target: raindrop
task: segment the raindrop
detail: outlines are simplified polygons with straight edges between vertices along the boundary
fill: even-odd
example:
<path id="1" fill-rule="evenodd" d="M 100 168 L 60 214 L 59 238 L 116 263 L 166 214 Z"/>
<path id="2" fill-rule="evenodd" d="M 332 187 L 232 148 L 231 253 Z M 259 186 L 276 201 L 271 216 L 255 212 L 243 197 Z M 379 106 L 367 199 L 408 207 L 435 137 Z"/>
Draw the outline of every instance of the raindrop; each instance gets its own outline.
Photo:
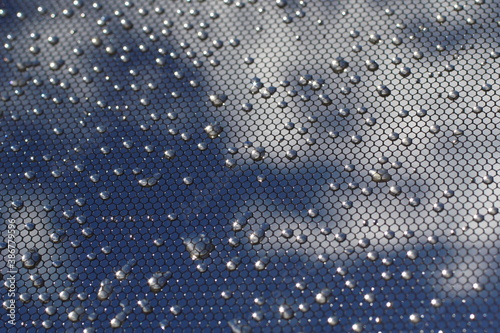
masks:
<path id="1" fill-rule="evenodd" d="M 113 286 L 111 280 L 107 279 L 104 279 L 100 284 L 100 288 L 97 294 L 98 299 L 102 301 L 104 300 L 108 300 L 110 296 L 113 292 L 114 287 Z"/>
<path id="2" fill-rule="evenodd" d="M 223 94 L 216 94 L 214 95 L 210 95 L 209 100 L 210 98 L 210 100 L 214 106 L 219 107 L 223 105 L 227 100 L 227 96 Z"/>
<path id="3" fill-rule="evenodd" d="M 259 148 L 254 148 L 251 153 L 251 158 L 256 161 L 260 161 L 264 158 L 265 154 L 265 149 L 261 147 L 257 147 Z"/>
<path id="4" fill-rule="evenodd" d="M 208 258 L 210 254 L 215 248 L 215 247 L 212 243 L 211 239 L 206 236 L 206 235 L 202 233 L 198 236 L 193 238 L 188 238 L 184 239 L 184 244 L 191 257 L 193 260 L 202 259 Z"/>
<path id="5" fill-rule="evenodd" d="M 444 269 L 443 271 L 442 269 L 442 273 L 441 271 L 443 277 L 447 278 L 447 279 L 452 277 L 453 276 L 453 272 L 452 271 L 448 269 Z"/>
<path id="6" fill-rule="evenodd" d="M 392 178 L 388 171 L 384 169 L 379 169 L 381 170 L 370 170 L 369 174 L 371 175 L 373 181 L 376 182 L 387 182 L 391 180 Z"/>
<path id="7" fill-rule="evenodd" d="M 333 60 L 332 61 L 330 65 L 332 69 L 335 73 L 341 73 L 346 69 L 348 68 L 348 63 L 341 57 L 339 57 Z"/>
<path id="8" fill-rule="evenodd" d="M 23 266 L 29 269 L 35 268 L 39 263 L 41 260 L 41 256 L 37 251 L 35 248 L 31 248 L 22 256 L 21 260 L 23 264 Z"/>
<path id="9" fill-rule="evenodd" d="M 365 63 L 366 66 L 368 70 L 373 72 L 379 69 L 379 66 L 377 62 L 373 60 L 367 60 Z"/>
<path id="10" fill-rule="evenodd" d="M 165 272 L 157 272 L 152 275 L 148 280 L 147 282 L 152 292 L 157 293 L 163 289 L 167 283 L 170 278 L 172 277 L 172 273 L 169 271 Z"/>
<path id="11" fill-rule="evenodd" d="M 153 312 L 153 309 L 151 305 L 147 299 L 140 299 L 142 300 L 138 300 L 137 303 L 141 309 L 143 313 L 148 314 Z"/>
<path id="12" fill-rule="evenodd" d="M 380 85 L 376 87 L 376 89 L 378 93 L 381 97 L 386 97 L 390 95 L 391 93 L 390 89 L 386 86 L 384 85 Z"/>
<path id="13" fill-rule="evenodd" d="M 137 261 L 134 259 L 130 259 L 129 261 L 117 271 L 116 271 L 115 275 L 117 279 L 119 281 L 127 279 L 130 274 L 131 273 L 134 266 L 136 265 Z"/>
<path id="14" fill-rule="evenodd" d="M 290 319 L 294 317 L 294 313 L 292 309 L 289 305 L 281 305 L 279 308 L 279 312 L 281 317 L 286 320 Z"/>
<path id="15" fill-rule="evenodd" d="M 204 130 L 206 130 L 205 131 L 211 139 L 215 139 L 216 138 L 221 134 L 223 130 L 222 126 L 218 123 L 214 123 L 206 126 Z"/>
<path id="16" fill-rule="evenodd" d="M 269 264 L 270 260 L 268 257 L 263 257 L 255 263 L 255 269 L 259 271 L 260 271 L 264 270 L 267 266 Z"/>

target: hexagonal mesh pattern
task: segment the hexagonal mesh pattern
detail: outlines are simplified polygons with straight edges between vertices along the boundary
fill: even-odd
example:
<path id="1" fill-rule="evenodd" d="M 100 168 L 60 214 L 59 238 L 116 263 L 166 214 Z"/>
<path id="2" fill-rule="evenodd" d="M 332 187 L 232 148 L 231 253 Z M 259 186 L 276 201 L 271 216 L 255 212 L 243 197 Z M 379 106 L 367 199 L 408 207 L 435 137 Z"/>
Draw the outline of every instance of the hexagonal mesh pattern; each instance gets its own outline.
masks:
<path id="1" fill-rule="evenodd" d="M 163 1 L 5 1 L 0 1 L 1 75 L 0 86 L 1 226 L 2 327 L 24 331 L 34 330 L 100 332 L 114 328 L 126 331 L 315 331 L 492 332 L 499 325 L 499 149 L 499 2 L 494 0 L 424 1 L 167 0 Z"/>

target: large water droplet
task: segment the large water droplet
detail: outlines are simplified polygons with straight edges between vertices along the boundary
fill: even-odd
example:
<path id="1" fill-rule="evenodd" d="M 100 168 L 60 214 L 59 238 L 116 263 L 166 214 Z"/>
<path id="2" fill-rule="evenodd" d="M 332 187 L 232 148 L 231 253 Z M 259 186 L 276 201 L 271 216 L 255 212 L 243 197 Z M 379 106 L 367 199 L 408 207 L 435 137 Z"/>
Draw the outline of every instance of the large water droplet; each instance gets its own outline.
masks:
<path id="1" fill-rule="evenodd" d="M 23 255 L 21 259 L 24 267 L 30 269 L 34 268 L 38 265 L 41 260 L 41 256 L 37 251 L 35 248 L 31 248 L 24 254 Z"/>
<path id="2" fill-rule="evenodd" d="M 172 273 L 169 271 L 165 272 L 157 272 L 152 275 L 148 280 L 147 282 L 152 292 L 157 293 L 163 289 L 167 283 L 170 278 L 172 277 Z"/>
<path id="3" fill-rule="evenodd" d="M 212 244 L 212 240 L 203 233 L 198 236 L 193 238 L 188 238 L 184 239 L 184 244 L 191 257 L 193 260 L 202 259 L 208 258 L 210 254 L 216 247 Z"/>

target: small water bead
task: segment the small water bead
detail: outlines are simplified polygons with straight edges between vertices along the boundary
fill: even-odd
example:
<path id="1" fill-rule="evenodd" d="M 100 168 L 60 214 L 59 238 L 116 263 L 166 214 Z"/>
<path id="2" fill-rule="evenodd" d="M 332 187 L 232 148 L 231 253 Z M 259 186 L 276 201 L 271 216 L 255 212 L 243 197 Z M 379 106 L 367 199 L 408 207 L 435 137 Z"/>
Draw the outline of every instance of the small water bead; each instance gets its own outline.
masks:
<path id="1" fill-rule="evenodd" d="M 357 284 L 355 280 L 349 279 L 350 280 L 346 280 L 345 285 L 346 287 L 350 289 L 354 289 L 355 288 Z"/>
<path id="2" fill-rule="evenodd" d="M 303 135 L 307 134 L 309 131 L 310 130 L 306 127 L 300 127 L 297 132 L 299 133 L 297 134 Z"/>
<path id="3" fill-rule="evenodd" d="M 410 205 L 415 207 L 419 205 L 420 205 L 420 198 L 414 197 L 413 197 L 409 199 L 409 203 Z"/>
<path id="4" fill-rule="evenodd" d="M 147 282 L 152 292 L 157 293 L 163 289 L 167 283 L 170 278 L 172 277 L 172 273 L 169 271 L 165 271 L 167 272 L 157 272 L 152 275 L 148 280 Z"/>
<path id="5" fill-rule="evenodd" d="M 24 202 L 21 200 L 15 200 L 11 203 L 11 207 L 15 210 L 18 211 L 22 209 L 24 206 Z"/>
<path id="6" fill-rule="evenodd" d="M 24 177 L 28 180 L 34 180 L 36 176 L 36 173 L 33 171 L 28 171 L 24 173 Z"/>
<path id="7" fill-rule="evenodd" d="M 482 284 L 478 283 L 474 283 L 473 286 L 473 288 L 474 290 L 479 292 L 480 291 L 484 290 L 484 286 Z"/>
<path id="8" fill-rule="evenodd" d="M 211 252 L 216 248 L 212 243 L 212 240 L 203 233 L 198 236 L 193 238 L 188 238 L 184 239 L 184 244 L 192 259 L 195 260 L 200 259 L 204 259 L 209 257 Z"/>
<path id="9" fill-rule="evenodd" d="M 121 311 L 114 317 L 110 320 L 110 326 L 113 328 L 121 328 L 123 324 L 127 317 L 127 315 L 125 312 Z"/>
<path id="10" fill-rule="evenodd" d="M 336 269 L 337 274 L 341 275 L 339 276 L 343 276 L 347 275 L 348 271 L 346 267 L 342 266 L 341 266 Z"/>
<path id="11" fill-rule="evenodd" d="M 411 250 L 407 251 L 407 257 L 412 260 L 414 260 L 418 258 L 418 252 L 415 250 Z"/>
<path id="12" fill-rule="evenodd" d="M 129 259 L 126 264 L 119 269 L 115 274 L 116 278 L 120 281 L 124 280 L 129 276 L 132 271 L 133 268 L 137 263 L 138 262 L 134 259 Z"/>
<path id="13" fill-rule="evenodd" d="M 153 308 L 150 303 L 149 300 L 145 299 L 142 299 L 137 301 L 138 306 L 140 307 L 143 313 L 148 314 L 153 312 Z"/>
<path id="14" fill-rule="evenodd" d="M 328 300 L 332 293 L 331 289 L 327 288 L 323 288 L 317 295 L 316 293 L 315 299 L 317 303 L 321 304 L 325 304 Z"/>
<path id="15" fill-rule="evenodd" d="M 265 155 L 265 149 L 262 147 L 257 147 L 259 148 L 254 148 L 250 154 L 252 159 L 256 161 L 262 161 Z"/>
<path id="16" fill-rule="evenodd" d="M 498 214 L 498 210 L 499 212 L 498 208 L 494 207 L 490 207 L 489 209 L 488 207 L 488 214 L 493 215 L 494 215 Z"/>
<path id="17" fill-rule="evenodd" d="M 408 238 L 408 239 L 413 237 L 415 236 L 415 232 L 411 230 L 408 230 L 404 231 L 403 235 L 407 238 Z"/>
<path id="18" fill-rule="evenodd" d="M 226 167 L 230 168 L 231 169 L 237 166 L 237 161 L 235 159 L 231 158 L 229 160 L 228 158 L 225 162 Z"/>
<path id="19" fill-rule="evenodd" d="M 72 311 L 68 313 L 68 319 L 73 322 L 77 322 L 83 319 L 83 317 L 85 313 L 85 311 L 83 307 L 76 307 L 75 310 Z"/>
<path id="20" fill-rule="evenodd" d="M 351 328 L 352 328 L 353 331 L 359 333 L 359 332 L 363 332 L 364 329 L 364 325 L 361 323 L 354 323 Z"/>
<path id="21" fill-rule="evenodd" d="M 414 141 L 410 138 L 406 137 L 405 139 L 404 137 L 401 141 L 401 144 L 404 146 L 410 146 L 413 142 Z"/>
<path id="22" fill-rule="evenodd" d="M 372 178 L 373 181 L 379 183 L 387 182 L 391 180 L 392 178 L 388 171 L 384 169 L 380 169 L 378 170 L 370 170 L 369 173 Z"/>
<path id="23" fill-rule="evenodd" d="M 241 262 L 241 258 L 239 257 L 235 257 L 233 258 L 227 262 L 226 266 L 227 270 L 232 271 L 236 270 L 240 264 Z"/>
<path id="24" fill-rule="evenodd" d="M 77 295 L 78 300 L 83 301 L 87 300 L 89 297 L 89 296 L 86 292 L 82 292 Z"/>
<path id="25" fill-rule="evenodd" d="M 293 238 L 294 231 L 292 230 L 293 229 L 287 228 L 283 230 L 282 229 L 281 236 L 287 239 L 291 238 L 292 236 Z"/>
<path id="26" fill-rule="evenodd" d="M 410 271 L 406 270 L 401 273 L 401 277 L 406 280 L 410 280 L 413 276 L 413 275 Z"/>
<path id="27" fill-rule="evenodd" d="M 285 156 L 289 159 L 292 160 L 296 159 L 298 155 L 297 151 L 296 151 L 292 149 L 287 151 Z"/>
<path id="28" fill-rule="evenodd" d="M 367 258 L 372 261 L 376 261 L 379 257 L 378 253 L 373 251 L 372 251 L 367 254 Z"/>
<path id="29" fill-rule="evenodd" d="M 52 242 L 56 244 L 60 243 L 66 238 L 66 234 L 65 230 L 61 229 L 59 229 L 52 233 L 51 233 L 49 237 Z"/>
<path id="30" fill-rule="evenodd" d="M 35 268 L 40 262 L 41 260 L 41 255 L 39 254 L 35 248 L 31 248 L 22 256 L 21 260 L 23 264 L 23 266 L 29 269 Z"/>
<path id="31" fill-rule="evenodd" d="M 217 94 L 213 95 L 210 95 L 209 98 L 213 105 L 217 107 L 219 107 L 223 105 L 227 100 L 227 96 L 223 94 Z"/>
<path id="32" fill-rule="evenodd" d="M 309 311 L 311 307 L 310 306 L 308 303 L 303 303 L 299 304 L 299 307 L 298 307 L 300 311 L 304 313 Z"/>
<path id="33" fill-rule="evenodd" d="M 430 132 L 434 134 L 438 134 L 436 133 L 440 132 L 441 129 L 439 125 L 432 125 L 429 129 Z"/>
<path id="34" fill-rule="evenodd" d="M 288 320 L 294 317 L 294 312 L 292 308 L 288 305 L 284 304 L 279 307 L 279 312 L 282 319 Z"/>
<path id="35" fill-rule="evenodd" d="M 105 246 L 101 248 L 102 253 L 104 253 L 106 255 L 110 254 L 111 252 L 112 254 L 113 248 L 114 247 L 109 246 Z"/>
<path id="36" fill-rule="evenodd" d="M 99 290 L 97 293 L 97 299 L 101 301 L 108 300 L 112 293 L 113 293 L 114 287 L 110 279 L 105 279 L 101 281 Z"/>
<path id="37" fill-rule="evenodd" d="M 102 198 L 100 199 L 107 200 L 111 198 L 111 193 L 108 191 L 104 191 L 102 192 L 98 195 Z"/>
<path id="38" fill-rule="evenodd" d="M 444 197 L 449 198 L 453 197 L 455 193 L 454 192 L 453 190 L 449 189 L 448 189 L 444 191 L 443 194 Z"/>
<path id="39" fill-rule="evenodd" d="M 384 237 L 388 239 L 393 239 L 395 236 L 395 232 L 390 230 L 384 232 Z"/>
<path id="40" fill-rule="evenodd" d="M 438 202 L 433 205 L 433 210 L 437 212 L 442 212 L 444 209 L 444 204 Z"/>
<path id="41" fill-rule="evenodd" d="M 265 235 L 265 230 L 261 228 L 250 234 L 249 238 L 249 242 L 254 245 L 256 244 L 260 244 L 263 239 Z"/>
<path id="42" fill-rule="evenodd" d="M 319 256 L 318 254 L 318 259 L 319 261 L 324 263 L 328 261 L 329 259 L 329 258 L 328 254 L 320 254 Z"/>
<path id="43" fill-rule="evenodd" d="M 232 296 L 232 292 L 229 290 L 225 290 L 221 292 L 221 297 L 226 300 L 230 299 Z"/>
<path id="44" fill-rule="evenodd" d="M 409 320 L 413 323 L 419 323 L 422 319 L 422 315 L 416 313 L 409 315 Z"/>
<path id="45" fill-rule="evenodd" d="M 476 214 L 473 216 L 473 220 L 476 222 L 480 222 L 484 221 L 484 215 L 480 214 Z"/>
<path id="46" fill-rule="evenodd" d="M 441 273 L 443 277 L 448 279 L 452 277 L 453 277 L 453 271 L 452 271 L 448 269 L 443 269 Z"/>
<path id="47" fill-rule="evenodd" d="M 459 97 L 459 92 L 458 92 L 454 90 L 455 91 L 449 91 L 447 94 L 447 98 L 454 101 L 455 99 L 456 101 Z"/>
<path id="48" fill-rule="evenodd" d="M 488 185 L 493 183 L 494 179 L 493 176 L 487 175 L 486 175 L 482 178 L 482 182 L 485 184 L 489 184 Z"/>
<path id="49" fill-rule="evenodd" d="M 49 306 L 45 308 L 45 313 L 50 316 L 52 316 L 56 314 L 57 312 L 57 307 L 53 306 Z"/>
<path id="50" fill-rule="evenodd" d="M 263 257 L 255 263 L 255 269 L 259 271 L 260 271 L 264 270 L 267 266 L 269 264 L 270 260 L 268 257 Z"/>
<path id="51" fill-rule="evenodd" d="M 373 72 L 379 69 L 379 66 L 377 62 L 373 60 L 369 59 L 370 60 L 366 60 L 365 65 L 368 70 Z"/>
<path id="52" fill-rule="evenodd" d="M 208 124 L 204 129 L 205 131 L 211 139 L 215 139 L 216 138 L 221 134 L 223 130 L 222 126 L 218 123 Z"/>
<path id="53" fill-rule="evenodd" d="M 362 248 L 367 248 L 370 244 L 370 240 L 366 238 L 365 238 L 358 240 L 358 245 Z"/>
<path id="54" fill-rule="evenodd" d="M 333 59 L 332 61 L 330 65 L 330 66 L 335 73 L 341 73 L 346 69 L 347 69 L 349 65 L 347 61 L 344 60 L 344 58 L 340 57 Z"/>

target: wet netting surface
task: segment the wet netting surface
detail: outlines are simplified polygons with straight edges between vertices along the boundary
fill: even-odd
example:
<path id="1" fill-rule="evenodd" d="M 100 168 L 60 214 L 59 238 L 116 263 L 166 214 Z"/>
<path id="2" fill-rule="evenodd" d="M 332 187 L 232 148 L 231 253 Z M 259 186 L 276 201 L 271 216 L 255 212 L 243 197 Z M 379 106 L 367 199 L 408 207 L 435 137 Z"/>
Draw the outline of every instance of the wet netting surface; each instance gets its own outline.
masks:
<path id="1" fill-rule="evenodd" d="M 500 328 L 499 240 L 500 154 L 499 61 L 500 2 L 495 0 L 419 1 L 166 0 L 162 1 L 0 1 L 0 198 L 2 330 L 79 332 L 132 331 L 281 332 L 495 332 Z"/>

